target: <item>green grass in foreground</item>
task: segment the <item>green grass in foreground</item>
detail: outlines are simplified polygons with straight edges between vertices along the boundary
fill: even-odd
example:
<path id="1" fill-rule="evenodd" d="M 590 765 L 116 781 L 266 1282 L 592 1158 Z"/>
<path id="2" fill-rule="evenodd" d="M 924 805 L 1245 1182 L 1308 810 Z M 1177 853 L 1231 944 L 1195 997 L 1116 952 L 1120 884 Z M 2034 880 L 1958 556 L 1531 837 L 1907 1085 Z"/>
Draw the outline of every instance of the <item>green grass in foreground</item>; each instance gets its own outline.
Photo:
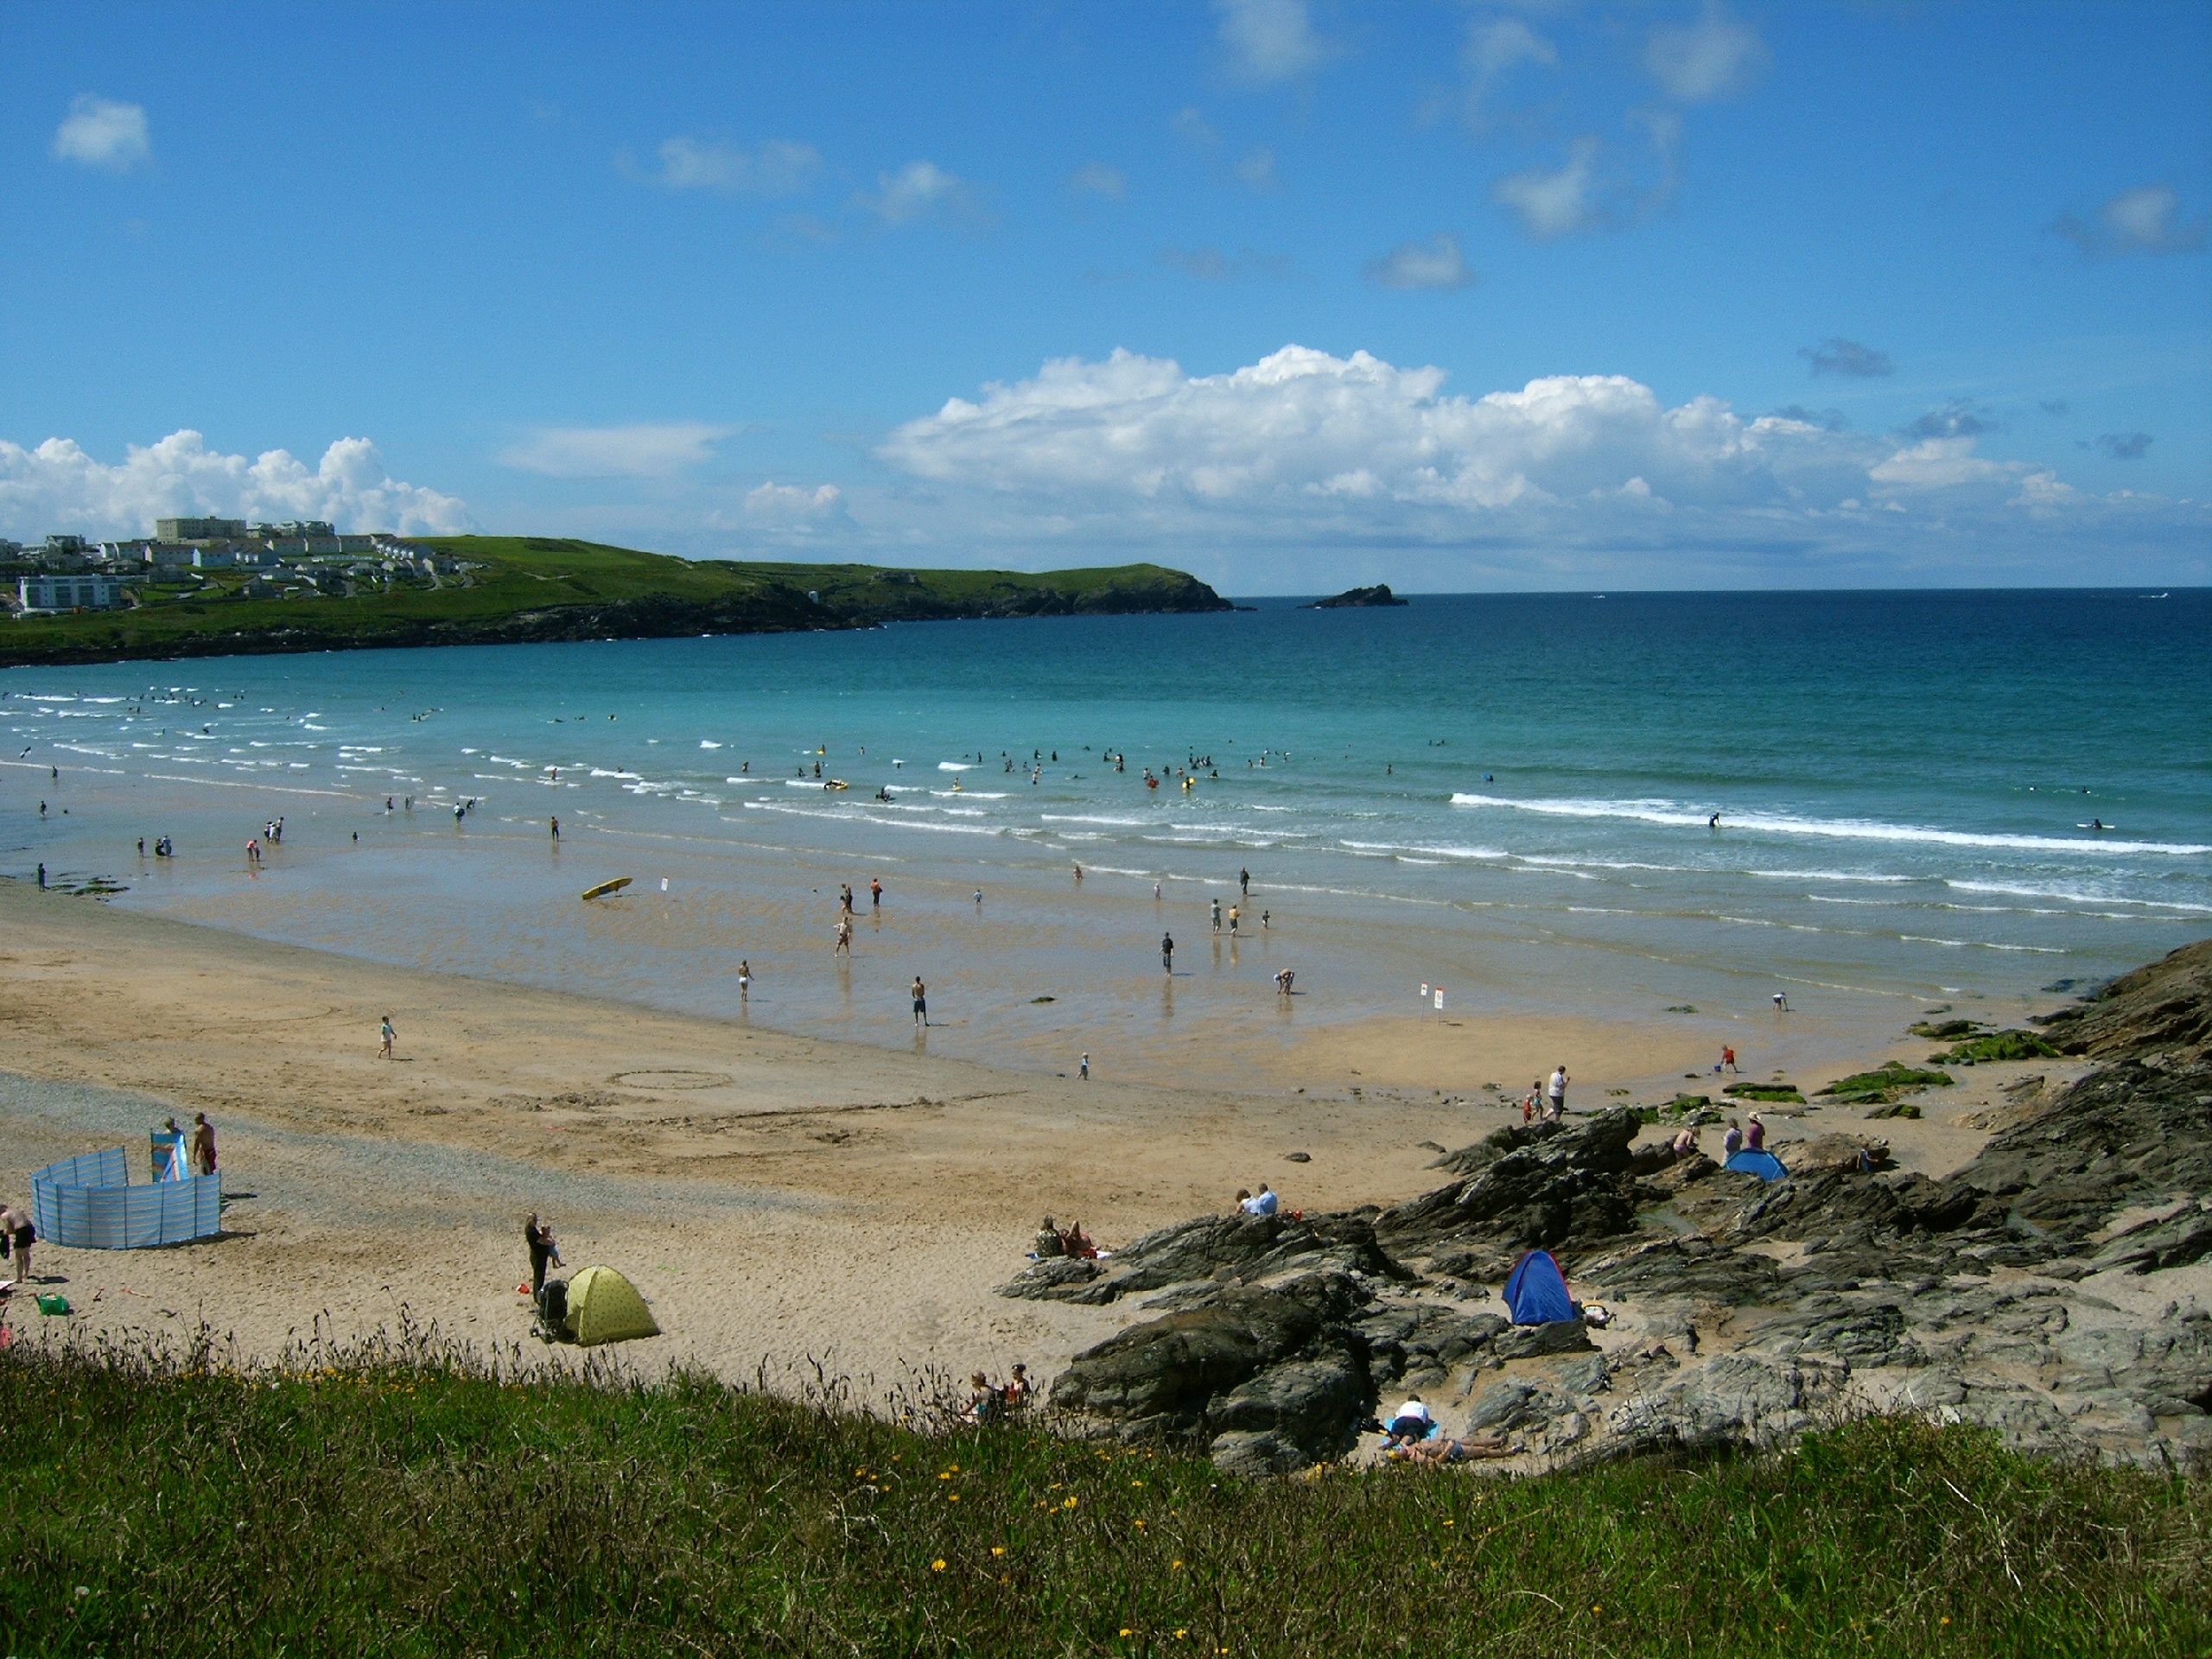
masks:
<path id="1" fill-rule="evenodd" d="M 0 1357 L 7 1425 L 0 1446 L 0 1646 L 10 1653 L 601 1654 L 1439 1655 L 2193 1655 L 2212 1650 L 2211 1490 L 2204 1481 L 2055 1465 L 2007 1453 L 1984 1433 L 1869 1420 L 1812 1436 L 1792 1454 L 1623 1465 L 1518 1480 L 1403 1469 L 1255 1483 L 1224 1480 L 1202 1459 L 1085 1446 L 1024 1429 L 934 1435 L 686 1378 L 646 1387 L 602 1376 L 593 1385 L 415 1348 L 307 1358 L 308 1375 L 238 1376 L 130 1352 L 44 1356 L 27 1339 Z"/>

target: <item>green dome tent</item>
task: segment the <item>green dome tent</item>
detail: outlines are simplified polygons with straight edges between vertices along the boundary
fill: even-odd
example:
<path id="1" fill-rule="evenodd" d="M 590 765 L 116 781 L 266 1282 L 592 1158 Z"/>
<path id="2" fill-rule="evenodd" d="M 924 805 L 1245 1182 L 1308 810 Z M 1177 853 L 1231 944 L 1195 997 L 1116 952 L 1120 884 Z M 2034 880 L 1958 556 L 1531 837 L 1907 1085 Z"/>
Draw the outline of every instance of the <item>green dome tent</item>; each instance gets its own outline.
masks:
<path id="1" fill-rule="evenodd" d="M 569 1281 L 565 1325 L 580 1346 L 656 1336 L 661 1332 L 640 1294 L 620 1271 L 606 1266 L 588 1266 Z"/>

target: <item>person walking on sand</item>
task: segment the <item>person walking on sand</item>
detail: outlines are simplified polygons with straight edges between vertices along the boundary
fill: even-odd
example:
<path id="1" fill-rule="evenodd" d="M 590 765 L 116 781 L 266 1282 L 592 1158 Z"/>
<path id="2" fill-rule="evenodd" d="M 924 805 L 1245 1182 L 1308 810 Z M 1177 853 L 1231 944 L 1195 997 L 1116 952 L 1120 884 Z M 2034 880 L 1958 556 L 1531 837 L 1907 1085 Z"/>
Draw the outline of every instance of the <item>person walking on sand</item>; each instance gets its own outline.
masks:
<path id="1" fill-rule="evenodd" d="M 840 891 L 840 899 L 841 909 L 844 915 L 849 917 L 855 913 L 855 905 L 853 891 L 849 884 L 842 884 Z"/>
<path id="2" fill-rule="evenodd" d="M 843 955 L 849 957 L 852 947 L 853 925 L 849 918 L 841 917 L 836 926 L 832 956 Z"/>
<path id="3" fill-rule="evenodd" d="M 1228 910 L 1228 931 L 1233 939 L 1238 933 L 1240 918 L 1240 907 L 1233 904 Z"/>
<path id="4" fill-rule="evenodd" d="M 382 1016 L 380 1025 L 380 1057 L 389 1061 L 395 1058 L 396 1031 L 390 1017 L 387 1014 Z"/>
<path id="5" fill-rule="evenodd" d="M 1239 876 L 1240 888 L 1240 896 L 1249 898 L 1250 875 L 1248 868 L 1240 868 Z"/>
<path id="6" fill-rule="evenodd" d="M 190 1155 L 192 1167 L 196 1174 L 205 1176 L 215 1174 L 217 1167 L 217 1154 L 214 1131 L 205 1113 L 195 1114 L 195 1126 L 192 1136 Z"/>
<path id="7" fill-rule="evenodd" d="M 556 842 L 561 839 L 560 822 L 556 815 L 550 818 L 550 841 Z"/>
<path id="8" fill-rule="evenodd" d="M 929 1026 L 925 986 L 920 976 L 917 975 L 913 979 L 911 988 L 912 1007 L 914 1024 L 918 1028 Z"/>
<path id="9" fill-rule="evenodd" d="M 1738 1074 L 1737 1055 L 1732 1045 L 1724 1045 L 1721 1052 L 1720 1066 L 1716 1070 L 1723 1070 L 1731 1074 Z"/>
<path id="10" fill-rule="evenodd" d="M 1163 970 L 1173 975 L 1173 957 L 1175 947 L 1171 933 L 1163 933 L 1160 947 Z"/>
<path id="11" fill-rule="evenodd" d="M 1560 1063 L 1551 1075 L 1547 1086 L 1549 1116 L 1556 1119 L 1561 1117 L 1563 1114 L 1568 1079 L 1564 1063 Z"/>

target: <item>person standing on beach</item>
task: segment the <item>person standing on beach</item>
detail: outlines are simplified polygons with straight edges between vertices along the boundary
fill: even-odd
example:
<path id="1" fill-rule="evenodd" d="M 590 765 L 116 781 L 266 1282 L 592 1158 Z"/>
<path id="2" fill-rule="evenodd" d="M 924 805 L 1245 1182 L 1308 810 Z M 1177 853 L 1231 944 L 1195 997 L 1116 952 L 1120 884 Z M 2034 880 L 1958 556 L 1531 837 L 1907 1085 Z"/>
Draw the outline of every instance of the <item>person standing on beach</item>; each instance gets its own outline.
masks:
<path id="1" fill-rule="evenodd" d="M 42 892 L 47 887 L 47 871 L 42 861 L 37 867 L 36 874 L 36 886 Z"/>
<path id="2" fill-rule="evenodd" d="M 741 1003 L 748 1001 L 751 976 L 748 960 L 741 959 L 738 973 L 738 982 L 741 992 Z"/>
<path id="3" fill-rule="evenodd" d="M 918 974 L 913 979 L 911 988 L 912 1007 L 914 1024 L 918 1028 L 928 1026 L 926 992 L 924 981 Z"/>
<path id="4" fill-rule="evenodd" d="M 841 917 L 836 925 L 832 957 L 838 955 L 850 956 L 852 941 L 853 924 L 849 918 Z"/>
<path id="5" fill-rule="evenodd" d="M 1233 939 L 1238 933 L 1240 917 L 1240 911 L 1237 906 L 1232 905 L 1228 911 L 1228 931 Z"/>
<path id="6" fill-rule="evenodd" d="M 1218 899 L 1211 901 L 1211 918 L 1212 931 L 1217 935 L 1222 930 L 1222 907 Z"/>
<path id="7" fill-rule="evenodd" d="M 1549 1116 L 1555 1119 L 1562 1117 L 1568 1079 L 1564 1063 L 1560 1063 L 1551 1075 L 1547 1088 Z"/>
<path id="8" fill-rule="evenodd" d="M 1173 970 L 1173 957 L 1175 947 L 1171 933 L 1163 933 L 1160 948 L 1163 969 L 1172 976 Z"/>
<path id="9" fill-rule="evenodd" d="M 556 1239 L 550 1227 L 541 1223 L 537 1213 L 532 1212 L 526 1218 L 523 1230 L 531 1265 L 531 1294 L 534 1299 L 543 1290 L 548 1265 L 564 1266 L 560 1255 Z"/>
<path id="10" fill-rule="evenodd" d="M 553 816 L 550 821 L 550 840 L 557 843 L 561 838 L 560 821 L 556 816 Z"/>
<path id="11" fill-rule="evenodd" d="M 1720 1066 L 1715 1070 L 1723 1070 L 1731 1074 L 1738 1074 L 1737 1056 L 1732 1046 L 1724 1045 L 1721 1052 Z"/>
<path id="12" fill-rule="evenodd" d="M 1239 868 L 1240 896 L 1249 898 L 1250 875 L 1248 868 Z"/>
<path id="13" fill-rule="evenodd" d="M 872 909 L 880 910 L 883 892 L 883 887 L 879 878 L 872 878 L 870 883 Z"/>
<path id="14" fill-rule="evenodd" d="M 1090 1075 L 1090 1056 L 1087 1051 L 1082 1053 L 1079 1065 L 1079 1079 L 1088 1081 Z"/>
<path id="15" fill-rule="evenodd" d="M 395 1058 L 396 1031 L 388 1014 L 382 1016 L 380 1025 L 380 1057 L 389 1061 Z"/>
<path id="16" fill-rule="evenodd" d="M 205 1176 L 215 1174 L 217 1166 L 215 1133 L 205 1113 L 195 1114 L 195 1126 L 192 1137 L 190 1156 L 192 1168 L 196 1174 Z"/>
<path id="17" fill-rule="evenodd" d="M 0 1205 L 0 1237 L 13 1253 L 15 1260 L 14 1276 L 19 1284 L 32 1282 L 31 1251 L 38 1237 L 29 1214 L 6 1205 Z"/>

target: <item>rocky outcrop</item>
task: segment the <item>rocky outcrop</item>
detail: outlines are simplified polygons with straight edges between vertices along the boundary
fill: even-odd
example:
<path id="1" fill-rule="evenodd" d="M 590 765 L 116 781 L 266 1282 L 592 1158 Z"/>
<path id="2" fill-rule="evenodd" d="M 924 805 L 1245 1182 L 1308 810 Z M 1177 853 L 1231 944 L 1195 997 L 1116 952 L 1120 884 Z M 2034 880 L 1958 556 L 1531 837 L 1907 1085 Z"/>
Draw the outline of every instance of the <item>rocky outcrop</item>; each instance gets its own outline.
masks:
<path id="1" fill-rule="evenodd" d="M 1451 1181 L 1395 1208 L 1303 1218 L 1203 1218 L 1147 1236 L 1110 1264 L 1037 1263 L 1003 1294 L 1103 1303 L 1138 1294 L 1148 1319 L 1077 1357 L 1051 1395 L 1073 1421 L 1120 1439 L 1166 1435 L 1209 1446 L 1224 1468 L 1263 1472 L 1339 1454 L 1389 1389 L 1410 1387 L 1463 1410 L 1468 1431 L 1505 1433 L 1531 1455 L 1558 1462 L 1773 1440 L 1847 1411 L 1899 1408 L 1987 1425 L 2022 1446 L 2194 1466 L 2212 1453 L 2212 1066 L 2202 1047 L 2212 1007 L 2212 945 L 2178 953 L 2047 1025 L 2054 1045 L 2096 1050 L 2115 1062 L 2064 1088 L 2027 1078 L 1977 1159 L 1950 1179 L 1881 1173 L 1886 1145 L 1853 1135 L 1827 1135 L 1789 1147 L 1791 1178 L 1771 1185 L 1721 1170 L 1703 1156 L 1660 1160 L 1632 1147 L 1641 1121 L 1630 1111 L 1504 1129 L 1437 1160 Z M 1581 1294 L 1632 1316 L 1597 1334 L 1579 1323 L 1516 1328 L 1483 1302 L 1522 1252 L 1551 1249 Z"/>
<path id="2" fill-rule="evenodd" d="M 1315 609 L 1404 607 L 1409 602 L 1395 595 L 1386 583 L 1370 587 L 1356 588 L 1330 597 L 1315 601 L 1304 607 Z"/>
<path id="3" fill-rule="evenodd" d="M 2115 980 L 2078 1004 L 2039 1020 L 2050 1042 L 2062 1052 L 2107 1058 L 2163 1057 L 2180 1063 L 2202 1063 L 2212 1057 L 2212 939 L 2179 948 L 2163 959 Z"/>

